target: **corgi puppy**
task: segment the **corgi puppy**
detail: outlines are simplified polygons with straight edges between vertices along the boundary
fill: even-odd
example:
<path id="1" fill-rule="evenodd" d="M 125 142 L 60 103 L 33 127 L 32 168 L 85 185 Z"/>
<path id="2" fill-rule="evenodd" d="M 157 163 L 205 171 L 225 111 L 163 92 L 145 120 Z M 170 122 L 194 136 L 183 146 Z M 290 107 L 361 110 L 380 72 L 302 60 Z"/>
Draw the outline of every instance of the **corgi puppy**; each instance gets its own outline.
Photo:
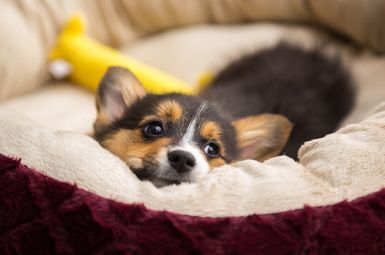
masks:
<path id="1" fill-rule="evenodd" d="M 110 67 L 99 85 L 96 99 L 97 115 L 94 125 L 94 138 L 105 148 L 122 159 L 140 179 L 152 181 L 157 187 L 184 182 L 194 182 L 215 168 L 238 160 L 251 159 L 262 161 L 282 153 L 295 158 L 300 145 L 308 140 L 321 137 L 335 130 L 342 118 L 346 116 L 353 104 L 354 92 L 350 76 L 338 59 L 327 58 L 315 50 L 309 51 L 285 44 L 279 44 L 278 46 L 245 56 L 232 63 L 222 70 L 198 97 L 175 93 L 158 95 L 146 93 L 139 81 L 129 70 L 119 67 Z"/>

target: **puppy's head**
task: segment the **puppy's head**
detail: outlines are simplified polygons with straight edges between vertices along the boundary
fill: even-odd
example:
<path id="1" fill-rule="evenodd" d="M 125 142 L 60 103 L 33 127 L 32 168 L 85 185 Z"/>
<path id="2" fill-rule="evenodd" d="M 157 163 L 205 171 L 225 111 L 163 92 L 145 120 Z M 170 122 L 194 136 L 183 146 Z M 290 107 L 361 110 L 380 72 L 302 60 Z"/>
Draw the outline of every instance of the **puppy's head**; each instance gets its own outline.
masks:
<path id="1" fill-rule="evenodd" d="M 128 165 L 139 178 L 152 181 L 155 185 L 160 186 L 185 182 L 192 182 L 200 178 L 214 168 L 236 160 L 249 158 L 263 160 L 279 153 L 285 144 L 291 129 L 291 123 L 283 116 L 267 114 L 232 120 L 213 105 L 208 102 L 203 102 L 199 98 L 180 94 L 171 94 L 159 95 L 147 94 L 142 86 L 132 73 L 123 68 L 112 67 L 106 73 L 100 84 L 96 98 L 97 118 L 94 124 L 94 136 L 101 145 L 125 161 Z"/>

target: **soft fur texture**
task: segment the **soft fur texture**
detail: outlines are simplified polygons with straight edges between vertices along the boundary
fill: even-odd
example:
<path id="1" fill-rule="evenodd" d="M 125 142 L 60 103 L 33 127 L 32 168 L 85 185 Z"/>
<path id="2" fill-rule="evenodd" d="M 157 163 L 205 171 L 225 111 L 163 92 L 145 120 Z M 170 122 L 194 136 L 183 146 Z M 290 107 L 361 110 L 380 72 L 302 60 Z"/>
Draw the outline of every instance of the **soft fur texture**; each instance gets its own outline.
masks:
<path id="1" fill-rule="evenodd" d="M 207 89 L 201 95 L 204 99 L 216 103 L 225 114 L 236 118 L 265 113 L 270 113 L 283 115 L 293 123 L 293 128 L 288 142 L 283 150 L 284 154 L 296 159 L 299 147 L 306 141 L 321 137 L 334 131 L 340 122 L 352 109 L 355 96 L 353 83 L 349 73 L 337 57 L 328 57 L 323 54 L 321 49 L 306 50 L 302 48 L 284 43 L 246 55 L 231 63 L 218 74 Z M 274 136 L 279 137 L 278 133 L 265 140 L 274 140 Z M 274 125 L 269 129 L 274 129 Z"/>
<path id="2" fill-rule="evenodd" d="M 158 94 L 148 94 L 138 79 L 127 69 L 120 67 L 110 67 L 106 72 L 98 88 L 96 99 L 97 117 L 94 124 L 93 136 L 102 146 L 127 163 L 131 170 L 142 180 L 151 180 L 157 187 L 184 182 L 195 182 L 203 177 L 214 168 L 246 159 L 253 159 L 262 161 L 277 155 L 285 145 L 290 134 L 292 126 L 291 122 L 281 115 L 261 114 L 258 108 L 250 105 L 258 115 L 252 115 L 253 111 L 249 111 L 250 115 L 243 115 L 244 111 L 238 111 L 239 117 L 216 106 L 217 100 L 202 100 L 198 97 L 176 93 Z M 251 85 L 247 82 L 235 83 L 231 84 L 239 89 L 232 95 L 240 105 L 243 95 L 243 89 Z M 258 98 L 259 91 L 256 87 L 254 94 L 248 96 Z M 321 104 L 316 96 L 313 101 L 316 105 Z M 321 119 L 324 123 L 329 124 L 328 119 Z"/>
<path id="3" fill-rule="evenodd" d="M 158 212 L 146 209 L 143 205 L 124 204 L 111 200 L 105 199 L 66 183 L 56 181 L 20 164 L 20 161 L 0 155 L 0 254 L 6 255 L 19 254 L 203 254 L 251 254 L 255 255 L 310 254 L 341 255 L 345 254 L 380 255 L 385 253 L 384 239 L 385 223 L 385 190 L 351 202 L 342 202 L 335 205 L 315 208 L 309 207 L 299 210 L 275 214 L 220 218 L 211 218 L 191 217 L 165 212 Z"/>
<path id="4" fill-rule="evenodd" d="M 76 183 L 79 187 L 107 198 L 112 198 L 122 202 L 140 202 L 149 208 L 159 210 L 168 210 L 185 214 L 207 216 L 238 216 L 256 213 L 269 213 L 301 208 L 305 204 L 314 206 L 331 204 L 346 199 L 353 199 L 376 191 L 384 186 L 385 167 L 385 104 L 382 104 L 372 116 L 360 123 L 348 126 L 331 135 L 305 144 L 300 151 L 301 165 L 284 156 L 271 159 L 263 163 L 252 161 L 246 161 L 214 170 L 198 183 L 172 186 L 157 190 L 151 183 L 139 181 L 122 161 L 102 148 L 92 139 L 84 135 L 68 132 L 53 132 L 3 108 L 0 111 L 0 153 L 10 156 L 22 158 L 23 163 L 35 168 L 53 178 L 70 183 Z"/>

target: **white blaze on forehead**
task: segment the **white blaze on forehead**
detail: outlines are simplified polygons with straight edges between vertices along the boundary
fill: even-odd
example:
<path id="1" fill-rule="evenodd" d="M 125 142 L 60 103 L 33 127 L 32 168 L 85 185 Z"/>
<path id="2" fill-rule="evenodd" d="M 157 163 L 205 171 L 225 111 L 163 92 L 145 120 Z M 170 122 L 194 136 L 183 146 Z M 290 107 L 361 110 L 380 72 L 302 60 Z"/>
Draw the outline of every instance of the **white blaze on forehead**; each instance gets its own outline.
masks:
<path id="1" fill-rule="evenodd" d="M 199 179 L 208 173 L 210 168 L 205 156 L 202 151 L 197 144 L 193 142 L 193 137 L 199 122 L 199 119 L 204 111 L 207 107 L 206 103 L 203 103 L 197 110 L 192 120 L 189 124 L 183 137 L 178 145 L 173 145 L 168 147 L 167 153 L 162 153 L 162 155 L 158 155 L 164 160 L 161 160 L 160 169 L 160 175 L 164 178 L 173 174 L 173 171 L 169 172 L 171 167 L 168 160 L 167 154 L 173 151 L 177 150 L 181 150 L 190 153 L 194 157 L 195 161 L 195 165 L 193 169 L 184 177 L 186 179 L 183 181 L 195 181 Z"/>
<path id="2" fill-rule="evenodd" d="M 187 142 L 188 143 L 192 141 L 195 133 L 198 122 L 198 120 L 204 111 L 207 107 L 207 103 L 203 103 L 198 109 L 193 118 L 191 122 L 190 122 L 182 139 L 183 142 Z"/>
<path id="3" fill-rule="evenodd" d="M 203 103 L 197 110 L 192 120 L 189 124 L 183 137 L 178 146 L 173 147 L 170 151 L 181 150 L 186 151 L 190 153 L 194 156 L 196 162 L 193 171 L 191 171 L 190 176 L 194 180 L 198 179 L 204 175 L 208 173 L 209 169 L 208 163 L 200 148 L 198 148 L 197 144 L 193 142 L 193 138 L 197 128 L 199 121 L 199 117 L 200 119 L 202 114 L 206 109 L 208 104 Z"/>

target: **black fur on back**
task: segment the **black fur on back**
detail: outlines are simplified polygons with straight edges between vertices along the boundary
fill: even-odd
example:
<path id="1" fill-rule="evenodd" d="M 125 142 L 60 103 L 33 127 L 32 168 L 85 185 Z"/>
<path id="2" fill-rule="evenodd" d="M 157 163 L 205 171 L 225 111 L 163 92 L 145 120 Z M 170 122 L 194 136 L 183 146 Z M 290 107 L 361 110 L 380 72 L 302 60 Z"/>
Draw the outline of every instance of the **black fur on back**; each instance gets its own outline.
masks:
<path id="1" fill-rule="evenodd" d="M 306 141 L 323 136 L 334 131 L 340 122 L 349 112 L 353 106 L 355 97 L 354 88 L 350 75 L 337 57 L 332 58 L 324 56 L 317 50 L 307 50 L 285 44 L 280 44 L 275 47 L 247 55 L 229 65 L 216 76 L 212 83 L 200 96 L 204 99 L 215 103 L 225 112 L 236 118 L 265 113 L 273 113 L 285 115 L 295 125 L 283 153 L 296 159 L 299 147 Z"/>

